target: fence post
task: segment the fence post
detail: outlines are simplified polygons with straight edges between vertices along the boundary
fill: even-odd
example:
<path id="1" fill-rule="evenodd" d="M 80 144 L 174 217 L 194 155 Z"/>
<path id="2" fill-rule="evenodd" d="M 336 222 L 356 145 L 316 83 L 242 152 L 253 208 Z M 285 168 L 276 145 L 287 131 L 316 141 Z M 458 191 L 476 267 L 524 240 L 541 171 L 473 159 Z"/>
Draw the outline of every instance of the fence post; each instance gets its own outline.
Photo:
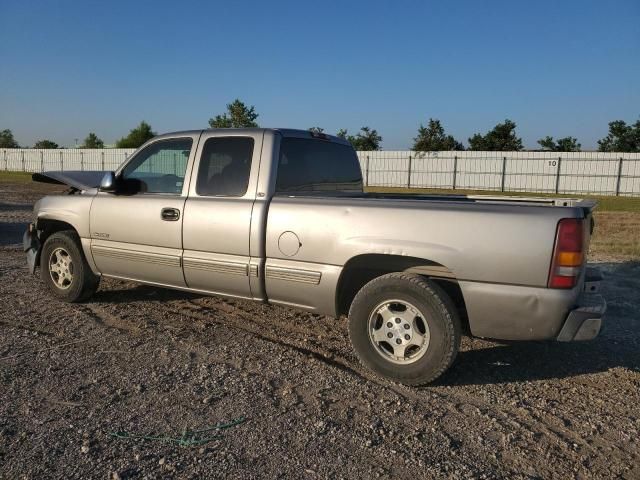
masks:
<path id="1" fill-rule="evenodd" d="M 557 171 L 556 176 L 555 193 L 558 194 L 559 192 L 560 177 L 561 169 L 561 159 L 562 159 L 559 155 L 558 160 Z"/>
<path id="2" fill-rule="evenodd" d="M 63 151 L 61 149 L 60 154 L 60 170 L 63 171 L 64 171 Z"/>
<path id="3" fill-rule="evenodd" d="M 365 186 L 369 187 L 369 155 L 366 155 L 366 159 L 365 168 L 366 169 L 365 174 Z"/>
<path id="4" fill-rule="evenodd" d="M 83 152 L 81 150 L 80 155 L 80 163 L 81 171 L 85 171 L 84 170 Z"/>
<path id="5" fill-rule="evenodd" d="M 412 161 L 412 157 L 410 153 L 409 156 L 408 171 L 407 188 L 410 188 L 411 186 L 411 179 Z"/>
<path id="6" fill-rule="evenodd" d="M 507 160 L 506 156 L 504 157 L 503 158 L 502 168 L 501 187 L 501 191 L 504 192 L 505 190 L 505 186 L 506 166 L 506 160 Z"/>
<path id="7" fill-rule="evenodd" d="M 7 150 L 5 149 L 3 149 L 4 153 L 5 169 L 5 171 L 8 171 L 8 159 Z"/>
<path id="8" fill-rule="evenodd" d="M 105 151 L 101 151 L 101 168 L 103 172 L 105 169 L 104 152 Z"/>
<path id="9" fill-rule="evenodd" d="M 620 192 L 621 176 L 622 173 L 623 159 L 624 158 L 620 157 L 618 165 L 618 169 L 616 187 L 616 193 L 615 191 L 616 196 L 619 196 Z"/>
<path id="10" fill-rule="evenodd" d="M 27 171 L 25 169 L 25 157 L 24 150 L 21 151 L 21 156 L 22 170 L 23 172 Z"/>
<path id="11" fill-rule="evenodd" d="M 44 166 L 43 153 L 41 150 L 40 154 L 40 158 L 41 162 L 40 172 L 43 172 L 44 170 Z"/>
<path id="12" fill-rule="evenodd" d="M 453 177 L 453 180 L 452 187 L 455 191 L 456 188 L 457 172 L 457 162 L 458 158 L 456 154 L 454 157 Z"/>

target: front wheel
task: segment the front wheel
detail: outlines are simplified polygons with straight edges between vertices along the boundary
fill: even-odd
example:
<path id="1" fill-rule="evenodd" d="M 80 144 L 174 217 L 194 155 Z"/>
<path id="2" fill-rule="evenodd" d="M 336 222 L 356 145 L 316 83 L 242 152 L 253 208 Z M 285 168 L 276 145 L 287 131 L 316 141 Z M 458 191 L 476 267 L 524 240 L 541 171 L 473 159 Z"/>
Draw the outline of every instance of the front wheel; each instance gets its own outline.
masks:
<path id="1" fill-rule="evenodd" d="M 353 347 L 362 363 L 381 376 L 409 385 L 420 385 L 430 383 L 447 370 L 454 360 L 460 344 L 460 323 L 455 306 L 445 292 L 433 282 L 418 275 L 402 273 L 391 273 L 372 280 L 359 291 L 351 306 L 349 314 L 349 334 Z"/>
<path id="2" fill-rule="evenodd" d="M 82 252 L 79 239 L 76 233 L 72 231 L 63 231 L 55 233 L 48 237 L 44 244 L 40 260 L 41 276 L 50 291 L 59 299 L 66 302 L 79 302 L 87 299 L 95 293 L 98 287 L 100 278 L 92 272 Z"/>

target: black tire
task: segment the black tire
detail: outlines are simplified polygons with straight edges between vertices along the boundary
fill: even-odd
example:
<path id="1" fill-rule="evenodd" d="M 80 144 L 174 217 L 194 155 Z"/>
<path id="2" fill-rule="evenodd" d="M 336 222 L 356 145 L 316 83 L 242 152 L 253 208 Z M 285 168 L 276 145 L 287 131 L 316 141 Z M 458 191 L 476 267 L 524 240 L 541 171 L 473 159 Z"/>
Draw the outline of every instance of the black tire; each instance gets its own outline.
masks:
<path id="1" fill-rule="evenodd" d="M 354 349 L 363 365 L 384 377 L 399 383 L 416 386 L 432 382 L 450 367 L 456 356 L 459 348 L 461 335 L 460 321 L 454 304 L 445 292 L 434 282 L 419 275 L 403 273 L 390 273 L 374 279 L 368 283 L 358 292 L 351 305 L 349 313 L 349 334 Z M 370 336 L 370 320 L 376 308 L 393 299 L 409 303 L 422 313 L 424 323 L 428 328 L 430 339 L 421 355 L 412 363 L 402 364 L 394 363 L 382 354 Z"/>
<path id="2" fill-rule="evenodd" d="M 100 277 L 94 274 L 88 264 L 81 248 L 80 240 L 75 231 L 68 230 L 55 233 L 48 237 L 44 244 L 40 259 L 41 277 L 52 294 L 59 299 L 67 303 L 82 302 L 92 296 L 98 288 Z M 52 255 L 56 251 L 56 259 L 59 252 L 61 257 L 70 259 L 65 262 L 69 275 L 64 281 L 65 285 L 61 287 L 53 277 L 60 278 L 58 272 L 51 273 L 51 267 Z"/>

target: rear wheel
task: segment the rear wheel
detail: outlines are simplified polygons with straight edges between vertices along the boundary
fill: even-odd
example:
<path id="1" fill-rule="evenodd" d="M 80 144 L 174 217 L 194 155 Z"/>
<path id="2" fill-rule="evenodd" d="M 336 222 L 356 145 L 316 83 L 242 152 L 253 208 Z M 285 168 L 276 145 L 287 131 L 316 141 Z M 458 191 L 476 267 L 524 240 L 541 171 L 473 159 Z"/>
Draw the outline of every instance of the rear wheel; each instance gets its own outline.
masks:
<path id="1" fill-rule="evenodd" d="M 400 273 L 393 273 L 376 278 L 364 286 L 355 297 L 349 312 L 349 331 L 352 344 L 362 363 L 378 374 L 395 381 L 410 385 L 426 384 L 436 379 L 453 363 L 460 344 L 460 322 L 454 305 L 444 291 L 433 282 L 419 275 Z"/>
<path id="2" fill-rule="evenodd" d="M 92 272 L 85 258 L 80 246 L 80 239 L 74 231 L 63 231 L 52 234 L 45 242 L 40 258 L 41 276 L 50 291 L 58 298 L 66 302 L 79 302 L 87 299 L 95 293 L 98 287 L 100 278 Z"/>

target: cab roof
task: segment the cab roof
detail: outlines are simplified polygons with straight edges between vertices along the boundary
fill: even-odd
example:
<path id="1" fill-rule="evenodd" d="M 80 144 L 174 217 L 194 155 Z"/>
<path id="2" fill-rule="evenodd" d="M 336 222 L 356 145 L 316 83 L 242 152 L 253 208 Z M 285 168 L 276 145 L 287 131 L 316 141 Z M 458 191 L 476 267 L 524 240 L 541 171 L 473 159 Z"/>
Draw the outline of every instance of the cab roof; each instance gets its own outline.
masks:
<path id="1" fill-rule="evenodd" d="M 336 136 L 323 133 L 316 133 L 308 130 L 285 128 L 208 128 L 210 129 L 194 130 L 189 130 L 169 132 L 159 135 L 153 138 L 162 137 L 166 137 L 180 135 L 196 135 L 203 132 L 224 131 L 232 132 L 235 134 L 248 133 L 271 132 L 278 133 L 284 137 L 307 138 L 316 138 L 347 145 L 351 144 L 345 139 Z"/>

